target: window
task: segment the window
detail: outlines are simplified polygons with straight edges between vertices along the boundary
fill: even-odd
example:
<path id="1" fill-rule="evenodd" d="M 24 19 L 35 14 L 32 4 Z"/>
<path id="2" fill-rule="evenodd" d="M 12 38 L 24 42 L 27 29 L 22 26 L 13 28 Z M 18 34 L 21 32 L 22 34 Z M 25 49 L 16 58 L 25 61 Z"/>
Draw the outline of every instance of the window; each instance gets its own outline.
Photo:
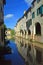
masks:
<path id="1" fill-rule="evenodd" d="M 37 3 L 41 2 L 39 1 L 41 0 L 37 0 Z"/>
<path id="2" fill-rule="evenodd" d="M 43 14 L 43 5 L 37 9 L 37 15 L 42 14 Z"/>
<path id="3" fill-rule="evenodd" d="M 43 4 L 40 8 L 40 11 L 42 15 L 43 13 Z"/>
<path id="4" fill-rule="evenodd" d="M 41 14 L 40 13 L 40 8 L 38 8 L 37 11 L 37 15 Z"/>
<path id="5" fill-rule="evenodd" d="M 31 24 L 32 26 L 32 19 L 28 20 L 26 23 L 26 27 L 28 31 L 29 28 Z"/>
<path id="6" fill-rule="evenodd" d="M 35 18 L 35 13 L 33 12 L 32 14 L 32 18 Z"/>

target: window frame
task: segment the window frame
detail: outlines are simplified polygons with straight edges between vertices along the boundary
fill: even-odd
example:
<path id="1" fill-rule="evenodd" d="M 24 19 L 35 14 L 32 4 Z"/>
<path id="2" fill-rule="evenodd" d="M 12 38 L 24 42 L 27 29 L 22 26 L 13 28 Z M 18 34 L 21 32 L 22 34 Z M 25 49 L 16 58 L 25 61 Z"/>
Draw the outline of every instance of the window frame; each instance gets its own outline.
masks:
<path id="1" fill-rule="evenodd" d="M 35 12 L 32 13 L 32 18 L 35 18 Z"/>
<path id="2" fill-rule="evenodd" d="M 37 0 L 37 4 L 38 3 L 42 0 Z"/>

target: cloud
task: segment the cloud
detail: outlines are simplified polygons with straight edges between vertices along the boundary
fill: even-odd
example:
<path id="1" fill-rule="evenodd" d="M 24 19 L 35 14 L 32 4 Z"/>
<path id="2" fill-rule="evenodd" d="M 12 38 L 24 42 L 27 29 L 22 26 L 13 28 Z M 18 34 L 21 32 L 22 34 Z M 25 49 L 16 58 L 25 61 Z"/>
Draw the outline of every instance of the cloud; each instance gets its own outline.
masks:
<path id="1" fill-rule="evenodd" d="M 31 5 L 31 4 L 33 0 L 23 0 L 28 4 L 26 5 Z"/>
<path id="2" fill-rule="evenodd" d="M 4 19 L 12 18 L 14 15 L 12 14 L 6 14 L 8 15 L 4 16 Z"/>

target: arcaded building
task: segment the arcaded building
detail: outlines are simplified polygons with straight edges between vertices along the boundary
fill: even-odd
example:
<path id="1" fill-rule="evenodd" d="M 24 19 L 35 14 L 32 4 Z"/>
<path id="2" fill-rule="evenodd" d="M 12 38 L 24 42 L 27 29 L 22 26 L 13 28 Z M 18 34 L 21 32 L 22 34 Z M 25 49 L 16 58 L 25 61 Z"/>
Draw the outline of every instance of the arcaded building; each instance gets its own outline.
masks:
<path id="1" fill-rule="evenodd" d="M 32 15 L 32 29 L 33 27 L 32 31 L 34 38 L 35 41 L 43 42 L 43 0 L 34 0 L 32 3 L 32 9 L 31 7 Z"/>
<path id="2" fill-rule="evenodd" d="M 18 40 L 20 44 L 16 44 L 18 45 L 18 49 L 21 54 L 23 57 L 28 63 L 28 65 L 43 65 L 43 0 L 33 0 L 32 4 L 31 2 L 32 6 L 24 13 L 23 17 L 19 19 L 15 28 L 16 33 L 18 37 L 18 35 L 19 32 L 19 36 L 23 38 L 18 39 L 20 38 L 17 37 Z M 22 43 L 21 41 L 22 39 Z M 18 31 L 18 30 L 19 30 L 20 31 Z M 24 31 L 25 31 L 25 32 L 24 33 Z M 20 34 L 21 34 L 22 35 L 20 35 Z M 24 35 L 25 35 L 25 36 L 24 37 Z M 23 39 L 24 38 L 26 39 Z M 27 42 L 26 43 L 26 41 L 27 41 Z M 23 52 L 23 53 L 22 54 L 22 52 Z"/>
<path id="3" fill-rule="evenodd" d="M 43 42 L 43 0 L 33 0 L 33 2 L 31 4 L 33 5 L 24 13 L 23 17 L 22 17 L 18 21 L 16 26 L 17 28 L 16 29 L 18 29 L 20 31 L 18 32 L 20 34 L 21 33 L 21 37 L 22 35 L 25 35 L 24 37 L 26 38 L 28 38 L 28 34 L 30 36 L 31 35 L 31 37 L 33 40 L 38 41 L 39 40 L 39 42 Z M 17 33 L 17 32 L 16 32 Z M 22 33 L 21 32 L 22 32 Z"/>

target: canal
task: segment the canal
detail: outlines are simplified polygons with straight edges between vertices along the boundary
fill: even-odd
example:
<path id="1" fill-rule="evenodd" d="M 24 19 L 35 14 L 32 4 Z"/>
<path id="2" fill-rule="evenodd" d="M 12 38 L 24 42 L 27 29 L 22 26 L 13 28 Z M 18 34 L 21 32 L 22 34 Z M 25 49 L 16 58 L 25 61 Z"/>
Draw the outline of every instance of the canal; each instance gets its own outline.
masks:
<path id="1" fill-rule="evenodd" d="M 25 59 L 26 65 L 43 65 L 43 43 L 33 42 L 22 38 L 18 38 L 16 37 L 15 41 L 19 52 L 23 57 Z"/>
<path id="2" fill-rule="evenodd" d="M 8 47 L 9 45 L 12 50 L 12 53 L 10 54 L 5 55 L 3 60 L 1 61 L 0 62 L 1 65 L 25 65 L 25 61 L 24 60 L 19 53 L 16 46 L 15 42 L 11 41 L 10 42 L 8 45 Z"/>
<path id="3" fill-rule="evenodd" d="M 43 65 L 43 44 L 37 43 L 33 43 L 28 40 L 20 38 L 15 38 L 15 40 L 11 41 L 11 39 L 7 46 L 9 46 L 11 49 L 11 53 L 9 54 L 4 55 L 4 57 L 1 61 L 0 59 L 0 65 Z"/>

